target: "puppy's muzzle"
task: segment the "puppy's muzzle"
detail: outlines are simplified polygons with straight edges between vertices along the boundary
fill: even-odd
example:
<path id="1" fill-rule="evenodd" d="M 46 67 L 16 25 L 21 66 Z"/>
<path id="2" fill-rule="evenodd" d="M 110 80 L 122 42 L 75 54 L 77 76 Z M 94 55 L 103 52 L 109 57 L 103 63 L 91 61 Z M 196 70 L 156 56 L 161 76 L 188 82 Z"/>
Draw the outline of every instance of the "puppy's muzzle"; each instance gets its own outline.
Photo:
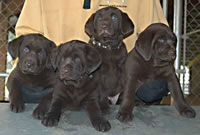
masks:
<path id="1" fill-rule="evenodd" d="M 100 30 L 99 35 L 99 36 L 104 35 L 111 36 L 113 34 L 111 29 L 112 29 L 110 24 L 108 23 L 110 22 L 104 21 L 103 21 L 99 27 Z"/>
<path id="2" fill-rule="evenodd" d="M 59 74 L 61 80 L 65 80 L 69 75 L 67 74 L 69 74 L 69 70 L 68 69 L 64 69 L 60 72 L 60 76 Z"/>
<path id="3" fill-rule="evenodd" d="M 30 73 L 34 72 L 34 70 L 36 67 L 36 63 L 33 59 L 29 58 L 25 60 L 24 61 L 22 65 L 22 71 L 25 72 L 30 72 Z"/>
<path id="4" fill-rule="evenodd" d="M 176 57 L 176 51 L 174 49 L 172 52 L 172 50 L 168 52 L 168 56 L 169 55 L 171 59 L 175 59 Z"/>

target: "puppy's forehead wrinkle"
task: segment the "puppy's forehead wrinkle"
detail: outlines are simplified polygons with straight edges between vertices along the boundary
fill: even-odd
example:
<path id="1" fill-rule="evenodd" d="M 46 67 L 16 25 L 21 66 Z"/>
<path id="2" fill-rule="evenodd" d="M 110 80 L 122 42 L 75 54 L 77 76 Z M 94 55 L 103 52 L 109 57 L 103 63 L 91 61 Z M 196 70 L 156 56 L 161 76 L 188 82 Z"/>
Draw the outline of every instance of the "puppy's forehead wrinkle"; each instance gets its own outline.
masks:
<path id="1" fill-rule="evenodd" d="M 175 36 L 172 32 L 166 31 L 161 31 L 161 32 L 157 34 L 155 32 L 154 38 L 155 36 L 158 40 L 160 38 L 166 40 L 176 41 L 176 37 Z"/>
<path id="2" fill-rule="evenodd" d="M 102 9 L 96 12 L 96 15 L 101 15 L 99 16 L 105 15 L 106 16 L 115 14 L 119 16 L 120 14 L 121 16 L 121 11 L 118 9 L 114 7 L 110 7 L 108 8 L 109 7 Z"/>
<path id="3" fill-rule="evenodd" d="M 170 28 L 166 26 L 162 25 L 161 26 L 163 27 L 159 27 L 155 25 L 153 26 L 152 24 L 152 27 L 148 27 L 150 28 L 146 31 L 146 35 L 147 33 L 151 33 L 153 37 L 153 38 L 157 38 L 170 39 L 174 41 L 176 40 L 176 37 Z"/>
<path id="4" fill-rule="evenodd" d="M 66 50 L 64 49 L 61 53 L 61 57 L 62 55 L 64 59 L 68 59 L 69 58 L 73 60 L 78 57 L 78 58 L 83 59 L 84 55 L 83 56 L 83 51 L 79 50 L 81 49 L 73 48 L 69 48 L 71 47 L 67 48 Z"/>
<path id="5" fill-rule="evenodd" d="M 64 53 L 69 53 L 67 54 L 77 52 L 81 52 L 85 49 L 84 48 L 85 43 L 79 42 L 75 40 L 76 41 L 71 41 L 71 43 L 69 43 L 66 45 L 67 44 L 62 44 L 60 47 L 61 52 Z"/>
<path id="6" fill-rule="evenodd" d="M 38 52 L 42 51 L 46 51 L 46 48 L 48 47 L 41 45 L 43 44 L 32 43 L 28 43 L 30 44 L 25 44 L 21 47 L 23 48 L 26 47 L 33 51 Z"/>
<path id="7" fill-rule="evenodd" d="M 47 48 L 48 44 L 48 42 L 44 39 L 40 39 L 33 37 L 35 38 L 28 38 L 28 37 L 24 39 L 22 43 L 22 46 L 26 46 L 27 47 L 30 49 L 37 50 L 41 50 Z"/>

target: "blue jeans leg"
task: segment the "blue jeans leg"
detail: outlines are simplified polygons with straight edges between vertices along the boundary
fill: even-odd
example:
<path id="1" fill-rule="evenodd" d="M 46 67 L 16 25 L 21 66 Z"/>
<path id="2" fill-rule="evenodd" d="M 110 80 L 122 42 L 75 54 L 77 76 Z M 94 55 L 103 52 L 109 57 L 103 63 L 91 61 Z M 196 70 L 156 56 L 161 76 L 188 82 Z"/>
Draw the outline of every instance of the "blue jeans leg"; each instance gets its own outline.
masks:
<path id="1" fill-rule="evenodd" d="M 21 87 L 21 92 L 23 99 L 25 103 L 39 103 L 41 99 L 49 94 L 53 91 L 53 88 L 46 88 L 36 87 L 34 88 L 28 87 L 24 85 L 22 86 Z"/>
<path id="2" fill-rule="evenodd" d="M 150 81 L 149 81 L 144 84 L 140 87 L 138 89 L 136 93 L 136 99 L 142 100 L 144 102 L 152 102 L 160 100 L 165 96 L 167 96 L 169 91 L 168 89 L 168 85 L 166 80 L 152 80 Z"/>

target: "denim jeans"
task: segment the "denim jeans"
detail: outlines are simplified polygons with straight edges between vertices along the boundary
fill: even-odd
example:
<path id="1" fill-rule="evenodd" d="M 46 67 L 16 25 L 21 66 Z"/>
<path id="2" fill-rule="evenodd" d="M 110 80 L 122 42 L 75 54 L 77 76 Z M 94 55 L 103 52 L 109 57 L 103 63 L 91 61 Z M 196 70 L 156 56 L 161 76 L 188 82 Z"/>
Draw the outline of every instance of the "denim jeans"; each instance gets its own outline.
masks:
<path id="1" fill-rule="evenodd" d="M 25 103 L 39 103 L 42 98 L 46 96 L 53 91 L 53 88 L 43 88 L 39 87 L 31 88 L 24 85 L 22 86 L 21 87 L 21 92 L 23 99 Z"/>
<path id="2" fill-rule="evenodd" d="M 151 80 L 144 84 L 140 87 L 138 89 L 136 93 L 136 100 L 142 100 L 144 102 L 152 102 L 160 100 L 165 96 L 167 96 L 169 91 L 168 89 L 168 85 L 166 80 Z"/>
<path id="3" fill-rule="evenodd" d="M 146 83 L 139 88 L 138 89 L 136 93 L 136 100 L 141 100 L 144 102 L 152 102 L 157 101 L 162 99 L 163 97 L 168 95 L 169 89 L 168 91 L 167 81 L 163 80 L 151 80 Z M 21 87 L 21 91 L 23 99 L 25 103 L 39 103 L 41 99 L 42 98 L 47 95 L 54 90 L 52 89 L 54 88 L 43 88 L 39 87 L 31 88 L 24 85 Z"/>

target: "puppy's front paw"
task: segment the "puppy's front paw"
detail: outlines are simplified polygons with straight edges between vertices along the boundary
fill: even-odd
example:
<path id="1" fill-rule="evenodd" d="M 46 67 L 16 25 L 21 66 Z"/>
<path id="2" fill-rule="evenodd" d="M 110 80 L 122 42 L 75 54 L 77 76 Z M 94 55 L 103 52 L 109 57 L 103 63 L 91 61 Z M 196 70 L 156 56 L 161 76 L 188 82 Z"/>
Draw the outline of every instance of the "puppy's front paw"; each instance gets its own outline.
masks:
<path id="1" fill-rule="evenodd" d="M 18 113 L 23 112 L 25 107 L 24 106 L 24 102 L 21 100 L 14 100 L 16 101 L 11 101 L 10 104 L 10 110 L 13 112 Z"/>
<path id="2" fill-rule="evenodd" d="M 106 120 L 102 118 L 100 118 L 96 119 L 96 120 L 92 122 L 93 127 L 98 131 L 105 132 L 109 130 L 110 130 L 111 126 L 109 122 L 109 121 Z"/>
<path id="3" fill-rule="evenodd" d="M 181 115 L 185 117 L 192 118 L 194 118 L 196 115 L 195 110 L 189 106 L 185 107 L 180 111 L 180 113 Z"/>
<path id="4" fill-rule="evenodd" d="M 40 120 L 43 119 L 48 110 L 48 108 L 44 106 L 40 105 L 38 106 L 37 107 L 34 111 L 33 110 L 32 116 L 35 118 Z"/>
<path id="5" fill-rule="evenodd" d="M 52 127 L 57 125 L 59 121 L 59 116 L 55 114 L 47 113 L 43 118 L 41 122 L 42 122 L 43 125 L 48 127 Z"/>
<path id="6" fill-rule="evenodd" d="M 122 122 L 127 122 L 132 121 L 133 117 L 132 113 L 120 112 L 118 112 L 117 117 L 118 120 Z"/>

